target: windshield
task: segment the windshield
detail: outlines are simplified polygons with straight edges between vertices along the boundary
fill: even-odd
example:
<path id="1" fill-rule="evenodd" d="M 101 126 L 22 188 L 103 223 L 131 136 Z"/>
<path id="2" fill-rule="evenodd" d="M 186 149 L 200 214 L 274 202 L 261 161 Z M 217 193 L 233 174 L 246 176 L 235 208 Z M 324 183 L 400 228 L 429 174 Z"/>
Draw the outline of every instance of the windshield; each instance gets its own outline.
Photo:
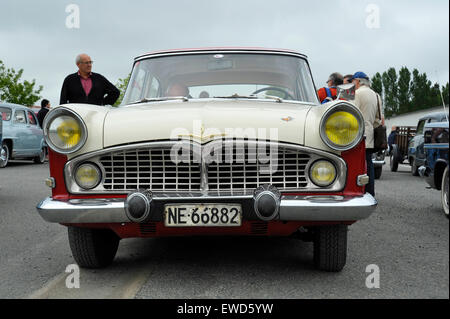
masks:
<path id="1" fill-rule="evenodd" d="M 168 56 L 149 58 L 135 63 L 122 105 L 132 104 L 141 101 L 158 101 L 175 97 L 185 97 L 190 99 L 205 98 L 273 98 L 280 98 L 286 100 L 314 103 L 318 102 L 307 61 L 299 57 L 271 54 L 239 53 L 212 53 L 206 54 L 199 54 Z"/>

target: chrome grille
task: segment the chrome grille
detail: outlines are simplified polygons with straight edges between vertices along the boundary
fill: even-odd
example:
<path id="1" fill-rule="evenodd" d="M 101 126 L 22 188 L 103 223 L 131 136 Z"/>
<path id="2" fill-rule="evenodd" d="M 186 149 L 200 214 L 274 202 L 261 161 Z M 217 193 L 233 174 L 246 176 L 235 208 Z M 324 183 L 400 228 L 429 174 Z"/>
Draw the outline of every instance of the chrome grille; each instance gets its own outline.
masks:
<path id="1" fill-rule="evenodd" d="M 96 193 L 121 194 L 138 189 L 148 189 L 155 193 L 157 197 L 181 197 L 185 198 L 211 196 L 251 196 L 255 188 L 264 184 L 271 184 L 281 191 L 322 191 L 327 192 L 343 190 L 347 176 L 347 169 L 345 161 L 337 155 L 311 148 L 284 143 L 270 142 L 262 142 L 251 140 L 216 140 L 203 145 L 190 141 L 165 141 L 119 146 L 79 156 L 68 162 L 65 167 L 65 177 L 67 189 L 73 194 Z M 317 159 L 326 159 L 332 162 L 337 170 L 337 180 L 329 187 L 325 188 L 314 185 L 308 177 L 308 166 Z M 78 166 L 85 162 L 91 162 L 98 165 L 102 172 L 102 181 L 95 189 L 86 190 L 78 186 L 73 177 Z M 182 146 L 175 154 L 171 154 L 175 145 Z M 170 158 L 175 155 L 175 162 Z M 272 172 L 266 169 L 273 168 Z"/>
<path id="2" fill-rule="evenodd" d="M 99 161 L 103 167 L 105 172 L 105 177 L 103 187 L 107 190 L 122 190 L 149 189 L 155 191 L 198 191 L 200 188 L 200 164 L 194 164 L 192 151 L 190 154 L 190 161 L 186 160 L 176 163 L 171 160 L 170 148 L 148 148 L 144 149 L 117 151 L 100 157 Z"/>
<path id="3" fill-rule="evenodd" d="M 292 190 L 305 188 L 308 183 L 305 174 L 306 167 L 310 159 L 309 155 L 296 150 L 285 148 L 276 148 L 271 151 L 269 147 L 263 148 L 249 148 L 246 144 L 241 151 L 234 151 L 233 160 L 226 161 L 226 152 L 222 151 L 222 161 L 219 163 L 212 163 L 208 165 L 208 182 L 209 190 L 214 191 L 236 191 L 254 189 L 263 184 L 270 184 L 276 187 L 280 190 Z"/>

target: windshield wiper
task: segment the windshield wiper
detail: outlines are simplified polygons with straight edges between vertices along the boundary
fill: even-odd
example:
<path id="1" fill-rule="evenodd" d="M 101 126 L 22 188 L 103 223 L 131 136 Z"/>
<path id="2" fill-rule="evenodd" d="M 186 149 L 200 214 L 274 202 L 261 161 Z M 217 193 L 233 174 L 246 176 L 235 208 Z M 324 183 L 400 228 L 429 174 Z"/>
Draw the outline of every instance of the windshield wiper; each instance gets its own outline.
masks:
<path id="1" fill-rule="evenodd" d="M 280 103 L 283 102 L 283 99 L 279 97 L 275 96 L 267 95 L 266 94 L 263 98 L 256 95 L 244 95 L 234 94 L 230 96 L 214 96 L 214 98 L 215 98 L 234 99 L 234 98 L 253 99 L 271 99 L 275 100 Z"/>
<path id="2" fill-rule="evenodd" d="M 140 103 L 153 102 L 163 101 L 172 100 L 182 100 L 185 102 L 189 101 L 189 99 L 187 97 L 183 96 L 176 96 L 172 97 L 167 97 L 149 98 L 144 98 L 140 100 L 136 101 L 130 104 L 136 104 Z"/>

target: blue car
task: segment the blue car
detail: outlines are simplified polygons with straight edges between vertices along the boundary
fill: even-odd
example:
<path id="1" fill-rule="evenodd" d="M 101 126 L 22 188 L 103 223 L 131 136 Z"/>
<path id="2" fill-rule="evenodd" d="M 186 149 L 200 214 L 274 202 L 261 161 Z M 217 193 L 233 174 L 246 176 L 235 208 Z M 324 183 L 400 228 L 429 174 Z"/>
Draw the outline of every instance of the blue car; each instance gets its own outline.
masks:
<path id="1" fill-rule="evenodd" d="M 10 103 L 0 103 L 0 112 L 2 120 L 2 139 L 0 155 L 0 168 L 6 167 L 11 159 L 30 159 L 37 163 L 44 163 L 46 156 L 46 145 L 43 135 L 43 131 L 39 125 L 36 115 L 32 110 L 24 106 Z"/>
<path id="2" fill-rule="evenodd" d="M 425 164 L 419 168 L 420 175 L 425 178 L 428 184 L 433 188 L 441 191 L 441 200 L 444 212 L 447 217 L 449 216 L 449 121 L 444 122 L 432 123 L 426 124 L 424 128 L 424 148 L 426 156 Z"/>
<path id="3" fill-rule="evenodd" d="M 408 159 L 411 166 L 411 171 L 414 176 L 419 176 L 418 168 L 423 165 L 424 165 L 426 157 L 424 147 L 424 129 L 425 125 L 429 123 L 442 122 L 447 121 L 448 112 L 434 112 L 424 116 L 419 119 L 415 135 L 409 142 L 408 149 Z"/>

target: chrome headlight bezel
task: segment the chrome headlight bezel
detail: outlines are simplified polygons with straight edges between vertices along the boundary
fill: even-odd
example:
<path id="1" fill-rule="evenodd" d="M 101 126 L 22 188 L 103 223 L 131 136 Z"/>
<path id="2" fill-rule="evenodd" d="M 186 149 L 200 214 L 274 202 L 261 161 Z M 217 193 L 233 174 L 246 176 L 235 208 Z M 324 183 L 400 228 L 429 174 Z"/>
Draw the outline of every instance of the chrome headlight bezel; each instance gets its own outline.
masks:
<path id="1" fill-rule="evenodd" d="M 53 110 L 48 113 L 44 120 L 43 125 L 44 137 L 47 144 L 50 148 L 56 152 L 63 154 L 69 154 L 74 153 L 81 149 L 85 144 L 87 140 L 88 136 L 88 131 L 86 125 L 81 117 L 77 113 L 72 110 L 65 107 L 60 107 Z M 63 149 L 55 145 L 51 140 L 49 136 L 49 129 L 54 120 L 61 116 L 67 116 L 73 118 L 79 124 L 81 131 L 81 137 L 79 143 L 75 146 L 69 149 Z"/>
<path id="2" fill-rule="evenodd" d="M 364 135 L 365 126 L 364 125 L 364 120 L 361 112 L 355 107 L 347 103 L 338 103 L 332 107 L 327 110 L 323 115 L 320 122 L 320 136 L 323 142 L 329 147 L 334 150 L 340 151 L 344 151 L 349 150 L 358 145 L 362 139 Z M 325 129 L 326 123 L 330 116 L 339 111 L 347 112 L 353 115 L 356 119 L 358 121 L 359 129 L 358 133 L 355 139 L 350 143 L 346 145 L 339 145 L 334 143 L 330 140 L 326 134 Z"/>
<path id="3" fill-rule="evenodd" d="M 82 189 L 86 190 L 90 190 L 96 188 L 101 182 L 103 177 L 102 172 L 102 171 L 98 165 L 92 162 L 83 162 L 78 165 L 74 171 L 74 175 L 73 177 L 76 184 Z M 84 166 L 89 166 L 93 168 L 96 172 L 97 178 L 96 183 L 91 186 L 81 185 L 82 183 L 78 180 L 77 175 L 79 169 Z"/>

